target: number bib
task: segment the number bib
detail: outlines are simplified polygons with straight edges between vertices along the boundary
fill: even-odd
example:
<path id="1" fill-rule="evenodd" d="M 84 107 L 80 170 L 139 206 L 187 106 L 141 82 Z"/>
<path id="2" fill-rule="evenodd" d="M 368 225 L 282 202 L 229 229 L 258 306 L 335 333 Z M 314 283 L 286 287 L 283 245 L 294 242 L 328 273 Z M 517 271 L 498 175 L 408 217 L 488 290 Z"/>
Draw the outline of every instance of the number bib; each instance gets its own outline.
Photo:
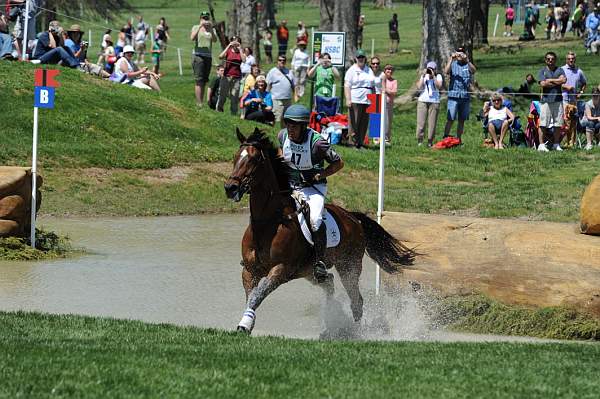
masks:
<path id="1" fill-rule="evenodd" d="M 298 144 L 290 140 L 286 131 L 285 139 L 282 148 L 283 156 L 286 163 L 292 168 L 298 170 L 311 170 L 314 166 L 312 163 L 312 139 L 312 132 L 308 132 L 306 140 L 302 143 Z"/>

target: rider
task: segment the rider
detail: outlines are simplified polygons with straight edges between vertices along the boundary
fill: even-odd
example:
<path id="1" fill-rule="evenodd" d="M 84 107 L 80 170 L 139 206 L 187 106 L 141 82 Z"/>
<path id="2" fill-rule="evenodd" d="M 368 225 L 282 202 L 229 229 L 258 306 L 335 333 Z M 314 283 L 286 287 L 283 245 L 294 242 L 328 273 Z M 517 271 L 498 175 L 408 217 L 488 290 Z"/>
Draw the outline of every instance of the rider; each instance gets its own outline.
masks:
<path id="1" fill-rule="evenodd" d="M 288 178 L 292 190 L 301 192 L 310 208 L 310 226 L 314 243 L 315 257 L 314 274 L 318 281 L 326 278 L 328 274 L 323 260 L 326 247 L 326 228 L 323 223 L 324 205 L 327 192 L 327 178 L 342 169 L 344 164 L 341 158 L 330 145 L 319 133 L 307 126 L 310 118 L 310 111 L 304 106 L 300 104 L 294 104 L 285 111 L 283 118 L 287 128 L 280 131 L 278 137 L 284 159 L 287 166 Z M 330 165 L 324 166 L 324 161 Z"/>

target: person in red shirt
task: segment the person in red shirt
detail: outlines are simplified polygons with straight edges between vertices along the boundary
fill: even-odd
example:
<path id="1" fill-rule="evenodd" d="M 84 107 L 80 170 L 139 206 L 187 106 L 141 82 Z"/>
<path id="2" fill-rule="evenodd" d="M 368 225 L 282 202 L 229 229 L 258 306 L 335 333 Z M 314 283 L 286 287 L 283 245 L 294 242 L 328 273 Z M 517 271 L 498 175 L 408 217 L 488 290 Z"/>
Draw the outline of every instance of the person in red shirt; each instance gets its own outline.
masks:
<path id="1" fill-rule="evenodd" d="M 288 42 L 289 36 L 289 31 L 287 27 L 287 20 L 283 19 L 277 30 L 278 50 L 278 56 L 285 56 L 287 51 Z"/>
<path id="2" fill-rule="evenodd" d="M 240 49 L 240 38 L 237 36 L 232 36 L 228 45 L 218 57 L 224 61 L 224 74 L 219 87 L 219 95 L 216 110 L 223 113 L 223 107 L 226 99 L 230 98 L 230 109 L 232 115 L 236 115 L 238 110 L 239 104 L 240 83 L 242 75 L 241 70 L 241 63 L 245 61 L 246 57 L 244 53 Z"/>

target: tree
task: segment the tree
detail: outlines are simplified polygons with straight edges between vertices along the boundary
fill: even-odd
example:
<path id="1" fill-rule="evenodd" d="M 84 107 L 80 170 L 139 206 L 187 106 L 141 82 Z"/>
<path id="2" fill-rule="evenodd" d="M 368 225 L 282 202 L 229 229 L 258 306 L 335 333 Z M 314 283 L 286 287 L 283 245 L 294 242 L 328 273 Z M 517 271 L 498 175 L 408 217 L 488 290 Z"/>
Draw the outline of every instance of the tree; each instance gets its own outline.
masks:
<path id="1" fill-rule="evenodd" d="M 323 31 L 333 31 L 346 32 L 346 60 L 348 65 L 357 47 L 357 24 L 360 13 L 361 0 L 321 0 L 320 5 L 321 17 L 319 29 Z"/>
<path id="2" fill-rule="evenodd" d="M 475 47 L 480 47 L 481 45 L 488 44 L 488 19 L 490 0 L 471 0 L 472 29 L 473 45 Z"/>
<path id="3" fill-rule="evenodd" d="M 261 27 L 266 28 L 272 29 L 276 26 L 275 15 L 275 0 L 262 0 L 263 10 Z"/>
<path id="4" fill-rule="evenodd" d="M 62 14 L 73 15 L 80 15 L 86 13 L 104 19 L 111 20 L 117 14 L 123 11 L 132 11 L 133 9 L 128 0 L 81 0 L 77 1 L 69 0 L 38 0 L 37 5 L 46 9 L 46 19 L 51 20 L 56 19 L 56 13 L 59 9 Z"/>
<path id="5" fill-rule="evenodd" d="M 260 41 L 257 10 L 257 0 L 233 0 L 231 9 L 229 12 L 229 37 L 235 35 L 239 36 L 243 47 L 249 47 L 252 49 L 258 63 L 260 60 L 260 56 L 259 41 Z"/>
<path id="6" fill-rule="evenodd" d="M 471 9 L 470 0 L 423 0 L 423 42 L 420 67 L 421 67 L 428 61 L 435 61 L 441 69 L 445 64 L 452 53 L 458 47 L 463 46 L 469 57 L 472 59 Z"/>
<path id="7" fill-rule="evenodd" d="M 375 7 L 378 8 L 392 8 L 393 6 L 393 1 L 391 0 L 375 0 Z"/>

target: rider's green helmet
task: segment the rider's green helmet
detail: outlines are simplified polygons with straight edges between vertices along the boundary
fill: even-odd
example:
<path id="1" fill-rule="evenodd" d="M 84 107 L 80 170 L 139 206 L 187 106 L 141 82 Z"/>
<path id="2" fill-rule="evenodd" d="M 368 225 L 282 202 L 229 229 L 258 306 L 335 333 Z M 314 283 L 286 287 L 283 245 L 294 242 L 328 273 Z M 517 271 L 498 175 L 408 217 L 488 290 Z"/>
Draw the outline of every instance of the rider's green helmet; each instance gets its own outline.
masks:
<path id="1" fill-rule="evenodd" d="M 286 109 L 283 117 L 287 122 L 287 120 L 296 122 L 300 123 L 304 123 L 308 124 L 310 119 L 310 113 L 309 109 L 305 106 L 300 104 L 295 104 Z"/>

